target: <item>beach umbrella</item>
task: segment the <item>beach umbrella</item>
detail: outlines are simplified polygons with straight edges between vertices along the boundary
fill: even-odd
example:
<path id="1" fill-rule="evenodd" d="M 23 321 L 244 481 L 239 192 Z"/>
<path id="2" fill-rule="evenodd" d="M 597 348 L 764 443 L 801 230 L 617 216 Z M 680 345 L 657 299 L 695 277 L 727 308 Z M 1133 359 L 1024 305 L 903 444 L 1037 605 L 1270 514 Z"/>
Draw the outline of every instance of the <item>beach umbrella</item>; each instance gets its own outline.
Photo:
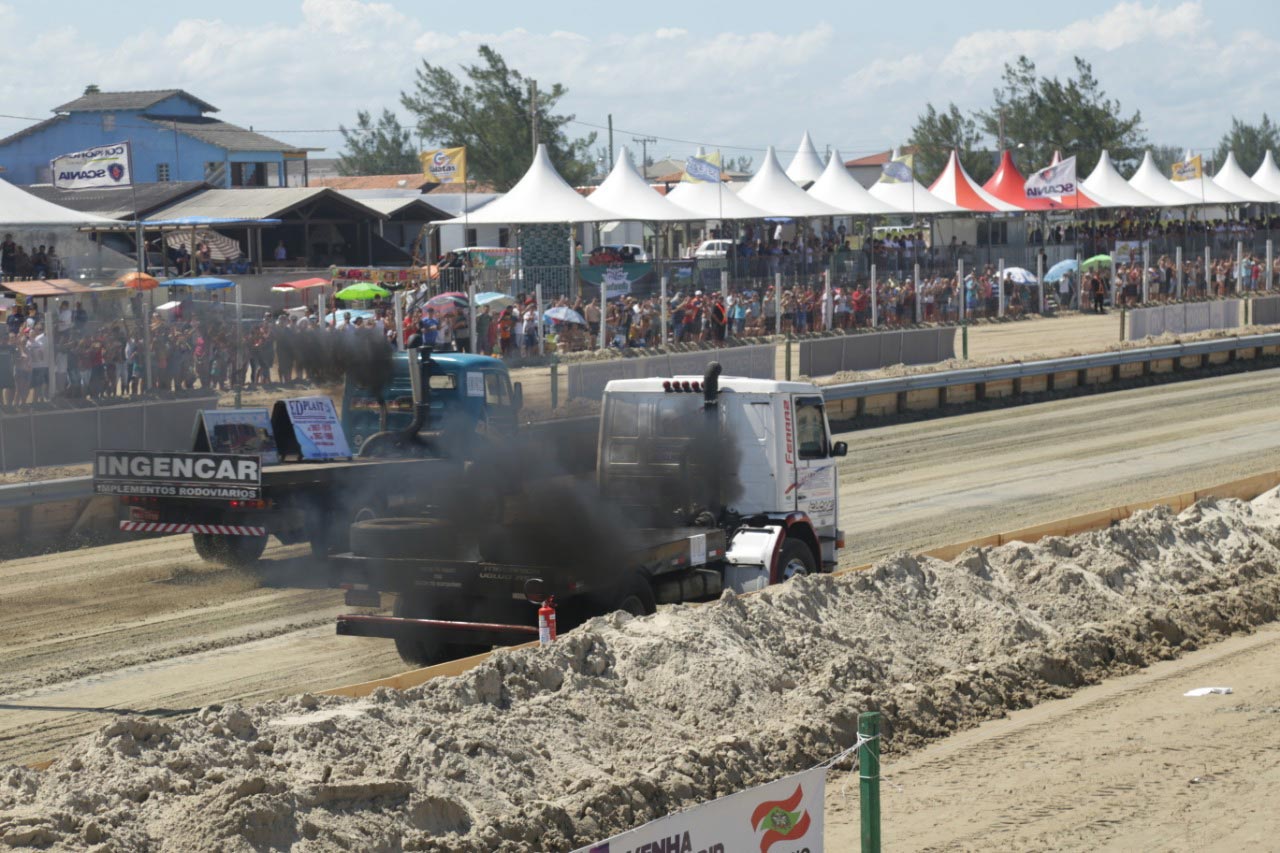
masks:
<path id="1" fill-rule="evenodd" d="M 194 235 L 194 246 L 204 241 L 209 247 L 211 260 L 228 261 L 235 260 L 241 257 L 243 253 L 238 242 L 231 238 L 212 230 L 195 230 Z M 193 235 L 191 230 L 171 232 L 165 236 L 166 245 L 174 249 L 185 248 L 189 254 L 193 252 Z"/>
<path id="2" fill-rule="evenodd" d="M 515 304 L 515 299 L 508 295 L 500 292 L 484 292 L 476 295 L 476 302 L 478 306 L 489 306 L 492 308 L 503 308 Z"/>
<path id="3" fill-rule="evenodd" d="M 440 316 L 451 315 L 462 309 L 466 308 L 468 303 L 466 297 L 460 294 L 451 293 L 437 295 L 426 301 L 423 307 L 434 309 L 435 313 Z"/>
<path id="4" fill-rule="evenodd" d="M 123 274 L 115 281 L 115 286 L 123 286 L 133 290 L 144 291 L 155 289 L 159 284 L 156 278 L 146 273 L 134 271 Z"/>
<path id="5" fill-rule="evenodd" d="M 343 300 L 366 300 L 390 295 L 390 291 L 372 282 L 361 281 L 347 287 L 335 294 L 335 298 Z"/>
<path id="6" fill-rule="evenodd" d="M 1033 284 L 1037 282 L 1036 276 L 1027 269 L 1019 267 L 1009 267 L 1004 270 L 1005 277 L 1016 284 Z"/>
<path id="7" fill-rule="evenodd" d="M 1112 260 L 1111 256 L 1106 254 L 1100 254 L 1089 258 L 1082 263 L 1082 268 L 1086 270 L 1095 266 L 1111 266 Z"/>
<path id="8" fill-rule="evenodd" d="M 1055 264 L 1046 272 L 1045 277 L 1046 282 L 1058 282 L 1067 272 L 1073 272 L 1077 270 L 1077 261 L 1073 258 L 1066 259 Z"/>
<path id="9" fill-rule="evenodd" d="M 556 322 L 586 325 L 586 322 L 582 315 L 567 306 L 558 306 L 548 309 L 544 314 L 544 319 Z"/>

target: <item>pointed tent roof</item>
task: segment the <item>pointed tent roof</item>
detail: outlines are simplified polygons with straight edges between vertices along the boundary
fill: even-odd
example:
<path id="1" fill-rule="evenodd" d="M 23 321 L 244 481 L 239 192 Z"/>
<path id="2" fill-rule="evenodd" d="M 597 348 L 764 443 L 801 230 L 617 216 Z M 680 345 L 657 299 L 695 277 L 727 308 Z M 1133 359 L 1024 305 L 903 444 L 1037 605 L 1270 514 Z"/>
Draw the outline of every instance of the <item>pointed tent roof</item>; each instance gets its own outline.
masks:
<path id="1" fill-rule="evenodd" d="M 1193 203 L 1219 205 L 1244 203 L 1243 199 L 1217 185 L 1207 173 L 1202 172 L 1202 176 L 1199 181 L 1194 180 L 1171 182 L 1178 189 L 1186 193 L 1193 199 Z M 1184 161 L 1189 161 L 1193 156 L 1192 149 L 1187 149 L 1183 156 Z"/>
<path id="2" fill-rule="evenodd" d="M 761 219 L 777 215 L 773 212 L 760 209 L 743 200 L 723 182 L 686 182 L 682 181 L 667 193 L 666 198 L 679 206 L 692 212 L 695 219 L 733 220 Z"/>
<path id="3" fill-rule="evenodd" d="M 1061 207 L 1057 203 L 1043 198 L 1032 199 L 1025 196 L 1025 178 L 1015 164 L 1010 151 L 1006 149 L 1002 153 L 999 165 L 995 173 L 982 187 L 985 191 L 996 198 L 1025 210 L 1044 211 Z"/>
<path id="4" fill-rule="evenodd" d="M 1164 176 L 1156 166 L 1149 150 L 1144 155 L 1142 162 L 1133 176 L 1129 179 L 1129 183 L 1133 188 L 1165 206 L 1186 206 L 1192 203 L 1188 198 L 1188 194 L 1177 187 L 1175 183 Z"/>
<path id="5" fill-rule="evenodd" d="M 1004 197 L 1002 193 L 1014 194 L 1012 188 L 1016 186 L 1015 204 L 1017 195 L 1023 196 L 1028 206 L 1027 210 L 1084 210 L 1112 206 L 1096 194 L 1092 194 L 1080 188 L 1078 193 L 1057 198 L 1025 199 L 1025 178 L 1017 168 L 1009 151 L 1004 151 L 1002 155 L 1000 168 L 983 188 L 1000 197 Z M 1055 150 L 1049 166 L 1055 166 L 1063 161 L 1061 150 Z M 999 185 L 1000 193 L 992 191 L 993 185 Z M 997 184 L 997 176 L 1002 176 L 1001 181 Z M 1006 160 L 1009 165 L 1006 172 Z M 1045 205 L 1034 207 L 1030 205 Z"/>
<path id="6" fill-rule="evenodd" d="M 822 174 L 807 191 L 810 195 L 846 214 L 860 215 L 883 214 L 902 214 L 902 210 L 874 196 L 855 179 L 850 174 L 839 152 L 834 150 Z"/>
<path id="7" fill-rule="evenodd" d="M 588 197 L 592 203 L 616 212 L 622 220 L 655 222 L 674 221 L 684 221 L 699 218 L 692 212 L 684 209 L 652 189 L 637 171 L 628 151 L 624 146 L 620 151 L 612 171 L 602 184 Z"/>
<path id="8" fill-rule="evenodd" d="M 550 159 L 545 144 L 540 144 L 530 167 L 523 177 L 508 192 L 462 218 L 447 220 L 447 224 L 504 224 L 590 222 L 623 219 L 618 214 L 592 203 L 578 193 L 559 175 Z"/>
<path id="9" fill-rule="evenodd" d="M 997 198 L 978 185 L 967 172 L 959 159 L 958 152 L 953 149 L 943 170 L 933 184 L 929 187 L 929 191 L 946 201 L 970 211 L 981 212 L 1005 212 L 1022 211 L 1022 208 L 1010 202 Z"/>
<path id="10" fill-rule="evenodd" d="M 1166 206 L 1135 189 L 1120 175 L 1109 155 L 1108 151 L 1104 149 L 1095 168 L 1088 178 L 1080 184 L 1087 193 L 1107 202 L 1105 206 L 1118 207 L 1157 207 Z"/>
<path id="11" fill-rule="evenodd" d="M 800 145 L 786 171 L 787 177 L 797 184 L 803 186 L 816 182 L 821 176 L 824 170 L 823 164 L 807 129 L 803 135 Z"/>
<path id="12" fill-rule="evenodd" d="M 743 201 L 770 212 L 772 216 L 801 218 L 838 215 L 840 211 L 811 196 L 793 182 L 782 169 L 777 160 L 773 146 L 769 146 L 760 169 L 740 192 L 739 196 Z"/>
<path id="13" fill-rule="evenodd" d="M 1261 165 L 1252 177 L 1253 181 L 1267 191 L 1280 194 L 1280 169 L 1275 162 L 1272 152 L 1268 150 Z"/>
<path id="14" fill-rule="evenodd" d="M 38 197 L 0 178 L 0 227 L 13 228 L 25 226 L 73 226 L 96 225 L 119 225 L 120 221 L 70 209 Z"/>
<path id="15" fill-rule="evenodd" d="M 909 214 L 963 213 L 964 209 L 932 194 L 913 177 L 910 182 L 899 182 L 891 183 L 881 180 L 872 185 L 869 191 L 872 196 Z"/>
<path id="16" fill-rule="evenodd" d="M 1265 203 L 1280 202 L 1280 194 L 1271 192 L 1255 183 L 1238 164 L 1233 151 L 1229 151 L 1226 159 L 1213 179 L 1213 183 L 1225 190 L 1250 202 Z"/>

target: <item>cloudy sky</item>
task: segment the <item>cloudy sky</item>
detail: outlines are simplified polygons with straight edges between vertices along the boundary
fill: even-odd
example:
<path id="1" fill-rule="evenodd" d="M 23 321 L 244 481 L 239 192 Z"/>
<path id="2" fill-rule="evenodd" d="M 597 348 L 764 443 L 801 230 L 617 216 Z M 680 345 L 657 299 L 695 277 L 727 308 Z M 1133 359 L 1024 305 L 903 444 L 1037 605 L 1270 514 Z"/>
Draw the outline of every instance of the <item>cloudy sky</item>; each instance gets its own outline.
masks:
<path id="1" fill-rule="evenodd" d="M 849 158 L 901 143 L 927 101 L 976 109 L 989 105 L 1004 63 L 1025 52 L 1046 73 L 1070 74 L 1076 53 L 1091 61 L 1103 87 L 1127 109 L 1141 108 L 1150 141 L 1196 149 L 1214 147 L 1234 115 L 1253 122 L 1265 111 L 1280 112 L 1280 15 L 1264 0 L 1036 3 L 918 1 L 910 4 L 728 3 L 532 3 L 522 0 L 447 3 L 400 0 L 220 0 L 215 4 L 138 0 L 119 5 L 64 0 L 0 4 L 0 27 L 6 46 L 0 57 L 0 114 L 41 118 L 94 82 L 104 90 L 183 88 L 221 108 L 220 117 L 301 145 L 340 149 L 339 124 L 353 125 L 357 109 L 395 108 L 421 60 L 453 67 L 474 57 L 477 44 L 490 43 L 514 66 L 544 84 L 560 81 L 571 90 L 561 107 L 577 116 L 582 135 L 614 117 L 616 145 L 629 144 L 633 134 L 659 137 L 650 154 L 685 156 L 697 142 L 722 149 L 727 156 L 756 156 L 772 143 L 784 158 L 807 128 L 820 149 L 831 145 Z M 0 133 L 11 133 L 31 122 L 3 117 Z"/>

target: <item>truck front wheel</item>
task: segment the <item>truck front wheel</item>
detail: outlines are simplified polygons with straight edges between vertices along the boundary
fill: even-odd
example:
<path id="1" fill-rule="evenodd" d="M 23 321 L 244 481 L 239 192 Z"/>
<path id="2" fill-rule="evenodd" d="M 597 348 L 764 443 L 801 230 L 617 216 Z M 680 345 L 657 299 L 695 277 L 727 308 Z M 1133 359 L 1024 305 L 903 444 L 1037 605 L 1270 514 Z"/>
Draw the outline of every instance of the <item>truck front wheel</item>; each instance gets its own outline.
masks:
<path id="1" fill-rule="evenodd" d="M 787 538 L 783 543 L 778 557 L 779 581 L 786 581 L 795 576 L 812 574 L 816 572 L 816 567 L 813 553 L 808 544 L 798 538 Z"/>

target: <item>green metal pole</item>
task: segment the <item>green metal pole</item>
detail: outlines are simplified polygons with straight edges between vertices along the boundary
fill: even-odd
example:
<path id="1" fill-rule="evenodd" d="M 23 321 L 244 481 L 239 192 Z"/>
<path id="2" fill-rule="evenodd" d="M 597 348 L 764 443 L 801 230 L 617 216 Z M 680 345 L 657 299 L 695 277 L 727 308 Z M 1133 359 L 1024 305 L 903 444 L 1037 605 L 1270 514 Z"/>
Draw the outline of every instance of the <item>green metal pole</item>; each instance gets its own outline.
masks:
<path id="1" fill-rule="evenodd" d="M 1120 342 L 1123 342 L 1125 339 L 1126 309 L 1122 307 L 1120 316 L 1119 337 Z"/>
<path id="2" fill-rule="evenodd" d="M 968 325 L 966 320 L 962 324 L 962 358 L 967 361 L 969 358 L 969 346 Z"/>
<path id="3" fill-rule="evenodd" d="M 861 844 L 861 853 L 881 853 L 880 768 L 880 712 L 866 712 L 859 715 L 858 726 L 859 739 L 867 741 L 858 749 L 860 782 Z"/>
<path id="4" fill-rule="evenodd" d="M 791 338 L 789 334 L 785 342 L 785 377 L 786 381 L 792 381 L 792 355 Z"/>

